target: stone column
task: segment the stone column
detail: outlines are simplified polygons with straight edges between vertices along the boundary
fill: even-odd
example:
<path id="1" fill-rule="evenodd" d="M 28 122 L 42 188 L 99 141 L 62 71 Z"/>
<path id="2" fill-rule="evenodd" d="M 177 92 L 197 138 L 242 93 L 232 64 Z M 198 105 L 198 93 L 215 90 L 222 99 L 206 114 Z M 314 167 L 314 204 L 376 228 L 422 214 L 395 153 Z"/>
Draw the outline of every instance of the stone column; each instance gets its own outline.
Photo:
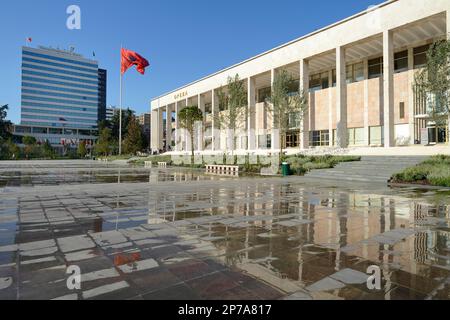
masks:
<path id="1" fill-rule="evenodd" d="M 190 135 L 188 131 L 184 129 L 183 132 L 184 146 L 184 150 L 182 151 L 189 152 L 191 151 L 191 140 Z M 189 98 L 186 98 L 185 101 L 185 108 L 189 106 Z"/>
<path id="2" fill-rule="evenodd" d="M 346 73 L 346 69 L 345 48 L 341 47 L 336 47 L 336 75 L 337 79 L 336 83 L 336 112 L 337 128 L 336 132 L 337 138 L 337 146 L 345 149 L 348 145 L 347 117 L 347 94 Z"/>
<path id="3" fill-rule="evenodd" d="M 159 128 L 158 121 L 159 113 L 158 109 L 156 109 L 151 111 L 151 147 L 153 151 L 155 150 L 159 150 L 159 131 L 158 133 Z"/>
<path id="4" fill-rule="evenodd" d="M 415 75 L 414 70 L 414 58 L 413 49 L 412 47 L 408 49 L 408 122 L 409 124 L 410 144 L 414 146 L 415 140 L 415 124 L 414 103 L 414 93 L 413 88 Z"/>
<path id="5" fill-rule="evenodd" d="M 169 146 L 171 151 L 172 145 L 171 147 L 172 137 L 172 113 L 170 105 L 167 105 L 166 110 L 166 147 L 167 151 L 169 151 Z"/>
<path id="6" fill-rule="evenodd" d="M 204 119 L 203 121 L 199 121 L 197 125 L 197 150 L 199 151 L 203 151 L 204 141 L 204 131 L 203 127 Z M 198 94 L 198 107 L 201 111 L 204 118 L 205 110 L 204 95 Z"/>
<path id="7" fill-rule="evenodd" d="M 333 70 L 329 70 L 328 75 L 329 84 L 328 93 L 328 100 L 329 98 L 328 105 L 328 115 L 329 145 L 331 148 L 333 145 L 333 101 L 332 97 L 333 85 Z"/>
<path id="8" fill-rule="evenodd" d="M 220 133 L 217 128 L 218 126 L 216 119 L 219 106 L 218 105 L 218 99 L 217 99 L 215 90 L 214 88 L 211 92 L 212 96 L 212 108 L 211 106 L 212 112 L 212 151 L 217 151 L 215 150 L 220 149 Z"/>
<path id="9" fill-rule="evenodd" d="M 158 133 L 159 131 L 158 141 L 159 149 L 163 149 L 163 137 L 164 129 L 163 114 L 165 109 L 164 107 L 160 107 L 158 111 Z"/>
<path id="10" fill-rule="evenodd" d="M 256 137 L 255 133 L 256 123 L 256 116 L 255 107 L 256 103 L 255 90 L 255 80 L 249 76 L 248 81 L 248 87 L 247 91 L 248 95 L 248 99 L 247 132 L 248 136 L 247 149 L 250 150 L 256 150 Z"/>
<path id="11" fill-rule="evenodd" d="M 180 134 L 179 117 L 180 107 L 178 102 L 175 102 L 175 150 L 177 151 L 181 151 L 181 146 L 182 148 L 180 137 L 181 139 Z"/>
<path id="12" fill-rule="evenodd" d="M 383 78 L 384 112 L 384 146 L 388 148 L 395 146 L 394 117 L 394 55 L 393 30 L 388 30 L 383 32 L 383 59 L 384 71 Z"/>
<path id="13" fill-rule="evenodd" d="M 271 147 L 272 151 L 277 150 L 279 150 L 281 146 L 278 144 L 280 144 L 279 139 L 280 134 L 279 129 L 275 128 L 275 120 L 274 113 L 273 111 L 271 112 L 272 116 L 272 124 L 271 143 Z M 272 69 L 271 72 L 271 85 L 273 91 L 273 87 L 275 79 L 276 74 L 275 69 Z"/>
<path id="14" fill-rule="evenodd" d="M 309 116 L 311 111 L 308 107 L 304 114 L 301 122 L 300 135 L 301 135 L 300 142 L 300 146 L 302 150 L 309 149 L 309 131 L 310 125 L 309 121 L 310 117 Z M 308 104 L 310 107 L 309 100 L 309 63 L 305 58 L 300 61 L 300 88 L 308 98 Z"/>
<path id="15" fill-rule="evenodd" d="M 364 62 L 364 115 L 364 145 L 368 146 L 370 143 L 370 137 L 369 116 L 369 90 L 368 69 L 368 59 L 365 59 Z"/>

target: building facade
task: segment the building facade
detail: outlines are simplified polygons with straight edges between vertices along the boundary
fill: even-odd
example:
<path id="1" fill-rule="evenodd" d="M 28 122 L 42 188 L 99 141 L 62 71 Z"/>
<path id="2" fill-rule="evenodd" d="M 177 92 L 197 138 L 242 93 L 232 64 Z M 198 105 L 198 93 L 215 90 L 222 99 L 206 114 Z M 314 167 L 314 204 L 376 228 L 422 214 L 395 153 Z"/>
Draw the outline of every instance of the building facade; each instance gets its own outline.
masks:
<path id="1" fill-rule="evenodd" d="M 138 116 L 138 118 L 139 122 L 146 139 L 146 144 L 149 145 L 150 145 L 151 130 L 151 114 L 149 113 L 145 113 Z"/>
<path id="2" fill-rule="evenodd" d="M 174 145 L 177 152 L 190 150 L 189 140 L 178 124 L 177 113 L 186 106 L 197 105 L 204 114 L 204 121 L 197 128 L 194 148 L 198 151 L 227 151 L 227 135 L 219 127 L 217 119 L 222 111 L 217 96 L 218 89 L 226 85 L 228 77 L 238 74 L 247 86 L 249 113 L 237 132 L 234 145 L 237 150 L 276 150 L 280 148 L 279 139 L 267 101 L 276 75 L 282 70 L 289 72 L 298 82 L 298 88 L 308 92 L 309 111 L 302 122 L 292 121 L 292 127 L 282 142 L 285 148 L 304 149 L 321 147 L 378 146 L 388 147 L 426 143 L 448 143 L 447 128 L 434 125 L 428 118 L 426 101 L 413 88 L 415 73 L 426 63 L 426 53 L 430 44 L 437 40 L 447 38 L 450 31 L 450 0 L 391 0 L 341 21 L 163 95 L 151 101 L 152 119 L 152 149 L 161 149 L 166 145 Z"/>
<path id="3" fill-rule="evenodd" d="M 75 148 L 80 140 L 94 141 L 98 133 L 97 124 L 106 105 L 106 70 L 99 69 L 97 61 L 86 59 L 72 50 L 68 51 L 43 47 L 36 48 L 22 47 L 22 54 L 21 124 L 14 127 L 14 133 L 18 135 L 32 135 L 39 141 L 44 142 L 48 140 L 56 149 L 64 149 L 69 145 Z"/>
<path id="4" fill-rule="evenodd" d="M 106 116 L 107 96 L 107 70 L 103 69 L 98 69 L 98 121 L 102 121 L 106 120 Z"/>

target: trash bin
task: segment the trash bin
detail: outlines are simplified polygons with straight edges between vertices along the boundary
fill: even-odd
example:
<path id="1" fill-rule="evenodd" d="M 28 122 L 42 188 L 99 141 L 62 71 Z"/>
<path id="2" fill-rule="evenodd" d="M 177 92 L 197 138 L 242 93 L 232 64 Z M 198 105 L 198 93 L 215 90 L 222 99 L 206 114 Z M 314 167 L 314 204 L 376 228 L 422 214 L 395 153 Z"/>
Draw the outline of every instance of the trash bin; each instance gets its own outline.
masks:
<path id="1" fill-rule="evenodd" d="M 289 176 L 291 174 L 290 169 L 290 164 L 286 162 L 283 162 L 282 165 L 281 172 L 282 170 L 282 175 L 285 176 Z"/>

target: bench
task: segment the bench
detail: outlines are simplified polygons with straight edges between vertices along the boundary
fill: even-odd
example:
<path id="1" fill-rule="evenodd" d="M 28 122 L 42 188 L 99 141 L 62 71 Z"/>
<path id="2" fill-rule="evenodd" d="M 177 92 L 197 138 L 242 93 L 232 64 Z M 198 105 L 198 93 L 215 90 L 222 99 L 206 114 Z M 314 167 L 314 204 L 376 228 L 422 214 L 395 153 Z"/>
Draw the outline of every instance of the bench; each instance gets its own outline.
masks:
<path id="1" fill-rule="evenodd" d="M 239 176 L 239 166 L 227 165 L 206 165 L 206 174 L 224 175 L 231 176 Z"/>
<path id="2" fill-rule="evenodd" d="M 167 166 L 167 162 L 158 162 L 158 167 L 162 168 L 166 168 Z"/>
<path id="3" fill-rule="evenodd" d="M 152 165 L 152 161 L 145 161 L 144 164 L 145 167 L 150 167 L 151 169 Z"/>

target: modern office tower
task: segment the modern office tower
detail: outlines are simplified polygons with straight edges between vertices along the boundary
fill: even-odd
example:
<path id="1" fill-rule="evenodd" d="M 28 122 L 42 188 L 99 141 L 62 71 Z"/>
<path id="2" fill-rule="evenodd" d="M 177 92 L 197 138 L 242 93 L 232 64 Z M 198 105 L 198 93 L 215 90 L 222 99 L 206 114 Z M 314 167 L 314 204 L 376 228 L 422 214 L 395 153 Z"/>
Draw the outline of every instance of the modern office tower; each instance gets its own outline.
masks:
<path id="1" fill-rule="evenodd" d="M 107 70 L 103 69 L 98 69 L 98 99 L 99 97 L 98 104 L 98 121 L 106 120 L 106 116 L 107 90 Z"/>
<path id="2" fill-rule="evenodd" d="M 54 147 L 67 147 L 67 143 L 74 148 L 82 140 L 94 141 L 98 132 L 97 127 L 97 122 L 99 118 L 99 111 L 106 103 L 106 70 L 99 70 L 97 61 L 87 59 L 71 50 L 61 50 L 39 46 L 38 48 L 22 47 L 22 55 L 21 124 L 15 128 L 17 134 L 34 136 L 41 142 L 48 140 Z"/>

